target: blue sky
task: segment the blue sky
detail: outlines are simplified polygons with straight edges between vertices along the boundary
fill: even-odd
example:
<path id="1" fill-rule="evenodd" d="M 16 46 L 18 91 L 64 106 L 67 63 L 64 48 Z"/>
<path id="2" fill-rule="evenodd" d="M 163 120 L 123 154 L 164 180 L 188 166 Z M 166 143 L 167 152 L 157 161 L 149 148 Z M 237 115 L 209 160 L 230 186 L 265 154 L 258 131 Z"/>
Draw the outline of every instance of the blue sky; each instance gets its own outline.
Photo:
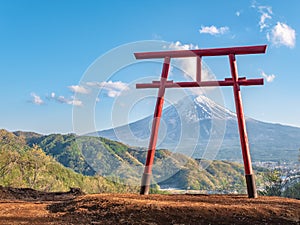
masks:
<path id="1" fill-rule="evenodd" d="M 91 93 L 88 88 L 95 87 L 102 87 L 102 93 L 95 99 L 95 122 L 97 130 L 108 128 L 112 125 L 111 119 L 114 103 L 122 91 L 128 89 L 127 84 L 143 76 L 157 75 L 162 64 L 150 66 L 144 64 L 125 68 L 104 81 L 100 75 L 88 86 L 83 86 L 81 82 L 93 62 L 113 49 L 126 44 L 148 40 L 165 41 L 180 49 L 193 47 L 206 48 L 268 44 L 266 55 L 241 56 L 237 58 L 240 75 L 252 78 L 265 77 L 265 86 L 242 88 L 242 94 L 246 115 L 263 121 L 292 125 L 300 127 L 300 106 L 299 102 L 300 90 L 298 32 L 300 28 L 299 12 L 300 2 L 296 0 L 288 1 L 168 1 L 54 1 L 30 1 L 0 0 L 0 58 L 1 94 L 0 127 L 10 130 L 25 130 L 46 133 L 60 132 L 64 133 L 73 132 L 73 113 L 79 108 L 84 111 L 85 104 L 78 94 L 84 95 L 86 99 Z M 219 80 L 229 76 L 228 58 L 203 58 L 206 63 Z M 226 106 L 234 111 L 232 88 L 224 88 L 223 92 Z M 135 120 L 134 112 L 139 111 L 140 117 L 153 111 L 152 106 L 139 108 L 143 104 L 137 104 L 133 114 L 128 116 L 129 120 Z M 106 67 L 115 66 L 115 61 L 111 60 Z"/>

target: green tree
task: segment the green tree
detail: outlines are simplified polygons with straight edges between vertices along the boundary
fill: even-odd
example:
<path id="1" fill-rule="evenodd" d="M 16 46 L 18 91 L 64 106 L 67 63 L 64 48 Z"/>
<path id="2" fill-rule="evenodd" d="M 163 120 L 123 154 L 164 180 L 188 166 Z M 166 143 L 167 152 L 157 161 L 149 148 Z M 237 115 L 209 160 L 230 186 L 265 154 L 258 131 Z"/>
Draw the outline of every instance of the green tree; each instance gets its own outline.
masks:
<path id="1" fill-rule="evenodd" d="M 2 179 L 7 175 L 10 173 L 13 168 L 13 166 L 17 163 L 19 159 L 19 155 L 16 151 L 12 151 L 3 149 L 0 150 L 1 155 L 0 160 L 0 179 Z"/>
<path id="2" fill-rule="evenodd" d="M 286 190 L 284 192 L 284 196 L 289 198 L 293 198 L 300 199 L 300 182 L 298 182 L 286 188 Z"/>
<path id="3" fill-rule="evenodd" d="M 46 156 L 42 149 L 41 150 L 38 146 L 34 146 L 31 150 L 24 153 L 19 160 L 18 164 L 22 175 L 22 177 L 26 182 L 30 189 L 31 188 L 37 188 L 39 189 L 47 183 L 47 179 L 46 176 L 44 176 L 47 171 L 47 167 L 50 162 L 51 158 Z"/>
<path id="4" fill-rule="evenodd" d="M 264 191 L 260 191 L 260 194 L 268 196 L 281 196 L 282 194 L 282 186 L 281 171 L 274 169 L 276 170 L 269 171 L 264 174 L 263 177 L 265 189 Z"/>

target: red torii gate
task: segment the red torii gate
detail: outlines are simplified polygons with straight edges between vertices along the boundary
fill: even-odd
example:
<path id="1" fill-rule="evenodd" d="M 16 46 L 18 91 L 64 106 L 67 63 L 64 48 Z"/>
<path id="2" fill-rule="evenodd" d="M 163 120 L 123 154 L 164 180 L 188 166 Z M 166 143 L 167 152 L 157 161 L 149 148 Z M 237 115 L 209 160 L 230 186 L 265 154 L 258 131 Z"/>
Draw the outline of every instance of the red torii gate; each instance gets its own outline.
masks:
<path id="1" fill-rule="evenodd" d="M 136 84 L 136 88 L 158 88 L 159 90 L 155 108 L 150 140 L 148 150 L 144 171 L 142 178 L 140 193 L 144 195 L 149 193 L 152 170 L 160 121 L 163 107 L 165 90 L 167 88 L 173 88 L 180 87 L 184 88 L 191 87 L 222 86 L 233 86 L 234 97 L 237 117 L 243 158 L 248 197 L 253 198 L 257 198 L 256 186 L 252 168 L 249 146 L 243 109 L 240 88 L 240 86 L 259 85 L 263 85 L 264 81 L 262 78 L 254 79 L 239 78 L 238 75 L 236 59 L 235 55 L 250 54 L 256 54 L 265 53 L 267 45 L 263 45 L 259 46 L 246 46 L 240 47 L 220 48 L 208 49 L 186 50 L 150 52 L 133 53 L 137 59 L 164 58 L 164 62 L 160 81 L 154 81 L 151 83 Z M 221 81 L 201 81 L 201 61 L 203 56 L 223 56 L 228 54 L 232 77 Z M 196 57 L 196 82 L 175 82 L 167 80 L 168 76 L 170 61 L 171 58 L 182 58 L 185 57 Z"/>

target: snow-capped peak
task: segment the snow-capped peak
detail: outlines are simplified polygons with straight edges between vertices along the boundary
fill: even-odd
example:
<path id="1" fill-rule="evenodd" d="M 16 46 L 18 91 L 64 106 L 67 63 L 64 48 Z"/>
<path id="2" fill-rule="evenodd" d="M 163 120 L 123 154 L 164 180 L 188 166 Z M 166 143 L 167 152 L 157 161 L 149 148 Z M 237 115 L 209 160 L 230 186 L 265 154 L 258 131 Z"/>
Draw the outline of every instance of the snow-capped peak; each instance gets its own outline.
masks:
<path id="1" fill-rule="evenodd" d="M 200 95 L 194 99 L 194 103 L 199 107 L 200 107 L 200 110 L 197 110 L 199 115 L 199 111 L 200 113 L 199 117 L 202 119 L 235 119 L 237 115 L 224 107 L 218 104 L 209 98 L 203 95 Z"/>
<path id="2" fill-rule="evenodd" d="M 184 121 L 191 123 L 209 119 L 220 119 L 225 120 L 232 119 L 236 119 L 236 114 L 218 104 L 206 96 L 201 95 L 196 97 L 194 96 L 189 96 L 182 99 L 176 104 L 165 109 L 163 114 L 164 118 L 168 119 L 178 116 L 184 118 Z"/>

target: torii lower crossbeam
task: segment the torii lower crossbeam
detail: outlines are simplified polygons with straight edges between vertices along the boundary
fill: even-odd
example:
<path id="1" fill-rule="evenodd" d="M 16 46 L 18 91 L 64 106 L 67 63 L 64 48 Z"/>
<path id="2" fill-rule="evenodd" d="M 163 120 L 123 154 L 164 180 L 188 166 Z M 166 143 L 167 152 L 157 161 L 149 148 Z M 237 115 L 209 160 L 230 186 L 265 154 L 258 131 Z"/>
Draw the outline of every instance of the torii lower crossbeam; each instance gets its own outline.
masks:
<path id="1" fill-rule="evenodd" d="M 152 169 L 154 158 L 158 133 L 164 100 L 165 88 L 187 88 L 219 86 L 232 86 L 233 90 L 237 117 L 241 145 L 243 158 L 248 197 L 253 198 L 257 198 L 256 186 L 252 167 L 246 126 L 241 97 L 240 86 L 263 85 L 263 79 L 246 79 L 245 77 L 239 78 L 238 75 L 235 55 L 248 54 L 256 54 L 265 53 L 267 45 L 260 46 L 233 47 L 229 48 L 205 49 L 187 50 L 135 53 L 136 59 L 164 58 L 164 62 L 160 81 L 153 81 L 152 83 L 140 84 L 136 84 L 136 88 L 159 88 L 154 114 L 149 145 L 141 186 L 140 194 L 148 194 L 150 189 Z M 229 61 L 231 72 L 231 78 L 226 78 L 222 81 L 201 81 L 201 60 L 203 56 L 220 56 L 225 55 L 229 56 Z M 196 70 L 196 82 L 175 82 L 167 80 L 169 71 L 170 59 L 173 58 L 179 58 L 182 57 L 197 57 Z"/>

